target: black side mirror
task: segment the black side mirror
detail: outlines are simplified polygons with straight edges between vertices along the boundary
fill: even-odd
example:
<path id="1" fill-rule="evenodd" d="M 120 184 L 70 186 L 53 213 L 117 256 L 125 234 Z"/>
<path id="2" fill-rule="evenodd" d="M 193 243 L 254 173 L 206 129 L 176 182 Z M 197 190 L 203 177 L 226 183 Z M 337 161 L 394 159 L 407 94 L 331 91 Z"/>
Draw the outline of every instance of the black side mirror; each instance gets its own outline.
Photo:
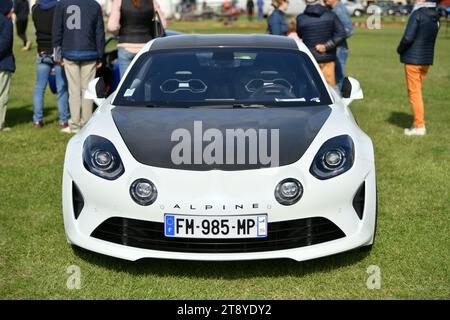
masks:
<path id="1" fill-rule="evenodd" d="M 97 82 L 95 86 L 95 90 L 97 98 L 102 99 L 107 97 L 107 93 L 106 84 L 103 78 L 104 77 L 100 77 Z"/>

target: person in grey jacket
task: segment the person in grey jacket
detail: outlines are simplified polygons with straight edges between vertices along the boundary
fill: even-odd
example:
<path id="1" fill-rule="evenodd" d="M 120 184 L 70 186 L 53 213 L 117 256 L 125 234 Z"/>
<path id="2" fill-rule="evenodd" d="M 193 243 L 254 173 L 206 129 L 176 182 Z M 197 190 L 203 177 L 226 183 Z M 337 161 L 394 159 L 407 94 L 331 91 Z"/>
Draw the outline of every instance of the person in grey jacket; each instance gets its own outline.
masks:
<path id="1" fill-rule="evenodd" d="M 409 98 L 414 114 L 414 121 L 412 127 L 404 129 L 404 134 L 408 136 L 421 136 L 426 134 L 424 115 L 424 106 L 422 94 L 422 83 L 430 67 L 434 61 L 434 49 L 439 27 L 439 15 L 436 9 L 436 3 L 423 0 L 418 0 L 410 16 L 405 32 L 396 51 L 400 54 L 400 61 L 405 64 L 405 71 Z"/>
<path id="2" fill-rule="evenodd" d="M 336 86 L 339 92 L 342 88 L 343 81 L 346 75 L 346 61 L 349 54 L 349 50 L 347 40 L 354 32 L 351 17 L 345 5 L 339 0 L 325 0 L 326 5 L 331 8 L 332 12 L 334 12 L 344 27 L 346 34 L 346 38 L 341 44 L 337 46 L 336 51 L 336 63 L 335 68 Z"/>

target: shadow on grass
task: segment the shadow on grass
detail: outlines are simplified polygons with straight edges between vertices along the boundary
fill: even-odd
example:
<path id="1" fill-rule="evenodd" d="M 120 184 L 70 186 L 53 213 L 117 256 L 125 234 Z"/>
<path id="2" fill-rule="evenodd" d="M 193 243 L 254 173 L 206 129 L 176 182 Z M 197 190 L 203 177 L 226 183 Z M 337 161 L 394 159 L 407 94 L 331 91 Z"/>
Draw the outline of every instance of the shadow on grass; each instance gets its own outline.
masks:
<path id="1" fill-rule="evenodd" d="M 13 127 L 22 124 L 30 123 L 30 126 L 33 122 L 33 105 L 29 104 L 18 107 L 7 108 L 6 118 L 6 122 L 9 127 Z M 54 111 L 57 108 L 44 107 L 43 114 L 44 119 L 44 123 L 51 123 L 58 120 L 58 118 L 52 116 L 50 120 L 46 118 L 50 115 L 53 115 Z"/>
<path id="2" fill-rule="evenodd" d="M 33 106 L 31 105 L 24 105 L 24 106 L 9 108 L 7 109 L 6 118 L 6 122 L 8 126 L 12 127 L 25 123 L 32 123 L 33 115 Z"/>
<path id="3" fill-rule="evenodd" d="M 408 128 L 412 125 L 413 121 L 413 116 L 410 114 L 403 112 L 391 112 L 389 119 L 388 117 L 388 122 L 401 128 Z"/>
<path id="4" fill-rule="evenodd" d="M 95 253 L 74 246 L 73 248 L 76 256 L 88 262 L 103 268 L 120 272 L 125 272 L 135 276 L 148 275 L 153 275 L 165 277 L 170 277 L 179 276 L 191 278 L 222 279 L 232 280 L 237 279 L 247 279 L 257 277 L 278 277 L 293 276 L 298 277 L 306 274 L 326 272 L 343 267 L 352 265 L 362 260 L 369 255 L 369 252 L 361 252 L 357 250 L 350 251 L 327 257 L 302 262 L 298 262 L 288 259 L 260 260 L 248 261 L 190 261 L 158 259 L 142 259 L 135 262 L 132 262 Z"/>

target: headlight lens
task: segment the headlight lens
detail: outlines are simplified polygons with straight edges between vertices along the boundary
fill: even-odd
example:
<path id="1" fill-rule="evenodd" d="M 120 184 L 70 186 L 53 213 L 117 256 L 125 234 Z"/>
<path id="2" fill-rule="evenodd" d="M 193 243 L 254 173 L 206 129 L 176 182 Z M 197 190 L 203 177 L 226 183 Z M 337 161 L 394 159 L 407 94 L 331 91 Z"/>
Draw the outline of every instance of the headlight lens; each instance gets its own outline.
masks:
<path id="1" fill-rule="evenodd" d="M 329 179 L 337 176 L 349 170 L 353 166 L 354 158 L 354 143 L 350 136 L 346 135 L 342 135 L 330 139 L 323 144 L 316 155 L 310 168 L 310 173 L 317 178 L 321 180 Z"/>
<path id="2" fill-rule="evenodd" d="M 303 187 L 301 183 L 297 180 L 293 178 L 289 178 L 283 180 L 279 182 L 275 189 L 275 197 L 278 202 L 283 205 L 290 205 L 294 204 L 302 197 L 303 193 Z"/>
<path id="3" fill-rule="evenodd" d="M 124 172 L 124 167 L 120 157 L 115 147 L 108 139 L 94 135 L 90 135 L 85 141 L 83 147 L 83 164 L 88 171 L 95 175 L 108 180 L 114 180 L 121 176 Z"/>
<path id="4" fill-rule="evenodd" d="M 153 204 L 157 197 L 157 190 L 154 184 L 150 181 L 146 179 L 138 179 L 133 182 L 130 188 L 130 194 L 134 201 L 139 204 L 143 206 L 147 206 Z"/>

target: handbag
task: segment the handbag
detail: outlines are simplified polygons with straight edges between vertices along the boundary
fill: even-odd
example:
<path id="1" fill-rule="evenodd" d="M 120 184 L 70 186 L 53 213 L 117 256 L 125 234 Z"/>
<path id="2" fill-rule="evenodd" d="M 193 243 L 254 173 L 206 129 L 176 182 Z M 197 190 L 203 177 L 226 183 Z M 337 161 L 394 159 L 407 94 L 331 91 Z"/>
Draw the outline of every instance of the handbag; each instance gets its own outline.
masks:
<path id="1" fill-rule="evenodd" d="M 165 37 L 166 35 L 166 33 L 161 21 L 159 14 L 155 9 L 154 14 L 152 21 L 152 37 L 154 38 Z"/>

